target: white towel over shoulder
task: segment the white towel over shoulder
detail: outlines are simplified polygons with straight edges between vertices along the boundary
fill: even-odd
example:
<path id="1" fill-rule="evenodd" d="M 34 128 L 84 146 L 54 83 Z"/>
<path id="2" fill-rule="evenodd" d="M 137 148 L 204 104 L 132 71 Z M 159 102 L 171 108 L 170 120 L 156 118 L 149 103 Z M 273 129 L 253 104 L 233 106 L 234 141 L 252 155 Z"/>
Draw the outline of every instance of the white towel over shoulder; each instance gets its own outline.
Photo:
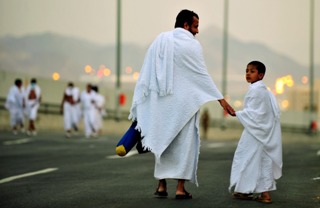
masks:
<path id="1" fill-rule="evenodd" d="M 135 90 L 129 118 L 138 122 L 137 126 L 144 138 L 142 142 L 145 148 L 149 148 L 155 155 L 158 160 L 161 155 L 174 139 L 181 130 L 196 113 L 204 103 L 213 100 L 217 100 L 223 98 L 207 71 L 202 52 L 202 47 L 190 32 L 181 28 L 177 28 L 172 31 L 166 32 L 159 35 L 149 48 L 145 58 Z"/>

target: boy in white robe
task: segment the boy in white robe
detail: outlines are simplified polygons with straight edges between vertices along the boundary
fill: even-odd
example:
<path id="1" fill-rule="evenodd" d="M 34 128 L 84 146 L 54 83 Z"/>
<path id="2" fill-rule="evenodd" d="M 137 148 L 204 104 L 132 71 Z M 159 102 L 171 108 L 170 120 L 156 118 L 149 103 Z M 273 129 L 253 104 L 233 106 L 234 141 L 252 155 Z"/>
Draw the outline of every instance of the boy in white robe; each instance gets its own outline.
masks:
<path id="1" fill-rule="evenodd" d="M 197 14 L 188 10 L 182 10 L 177 16 L 174 30 L 162 33 L 153 41 L 147 52 L 134 93 L 129 119 L 137 120 L 137 129 L 141 132 L 142 140 L 142 145 L 145 149 L 149 149 L 155 156 L 155 166 L 154 177 L 159 180 L 158 186 L 155 193 L 156 197 L 168 197 L 166 179 L 177 179 L 178 183 L 175 192 L 175 199 L 191 199 L 192 195 L 186 191 L 184 185 L 186 180 L 198 185 L 197 178 L 197 172 L 200 142 L 199 129 L 199 111 L 202 105 L 209 101 L 218 100 L 223 108 L 230 113 L 234 114 L 233 110 L 220 93 L 207 71 L 202 52 L 202 47 L 195 37 L 198 32 L 199 18 Z"/>
<path id="2" fill-rule="evenodd" d="M 262 193 L 255 200 L 267 204 L 272 202 L 269 192 L 277 189 L 275 180 L 280 178 L 282 174 L 282 148 L 281 129 L 279 117 L 280 117 L 280 111 L 274 96 L 266 87 L 262 80 L 265 74 L 266 69 L 264 64 L 258 61 L 252 61 L 247 65 L 246 74 L 246 81 L 251 84 L 244 100 L 244 109 L 240 111 L 236 111 L 236 116 L 244 127 L 244 129 L 234 155 L 230 179 L 230 185 L 229 190 L 234 189 L 233 197 L 236 199 L 242 199 L 253 200 L 253 193 Z"/>
<path id="3" fill-rule="evenodd" d="M 40 107 L 41 97 L 41 90 L 37 83 L 36 79 L 33 78 L 28 86 L 27 86 L 25 94 L 26 106 L 26 114 L 29 120 L 29 126 L 27 132 L 28 135 L 35 135 L 37 134 L 35 126 L 35 121 L 37 117 L 38 111 L 39 105 Z"/>
<path id="4" fill-rule="evenodd" d="M 10 125 L 14 134 L 17 134 L 17 130 L 20 128 L 21 132 L 24 132 L 24 112 L 25 104 L 24 93 L 24 89 L 22 85 L 22 80 L 20 79 L 16 79 L 14 85 L 9 89 L 5 105 L 5 108 L 9 111 L 10 115 Z"/>

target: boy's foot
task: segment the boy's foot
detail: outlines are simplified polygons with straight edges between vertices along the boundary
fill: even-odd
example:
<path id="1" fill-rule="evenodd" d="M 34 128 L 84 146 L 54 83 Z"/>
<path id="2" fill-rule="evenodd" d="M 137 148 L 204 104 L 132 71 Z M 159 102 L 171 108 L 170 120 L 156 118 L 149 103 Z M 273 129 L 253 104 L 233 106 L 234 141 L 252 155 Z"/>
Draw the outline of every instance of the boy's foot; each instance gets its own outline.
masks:
<path id="1" fill-rule="evenodd" d="M 261 196 L 256 197 L 255 200 L 255 201 L 267 204 L 271 204 L 272 202 L 271 198 L 266 198 L 260 195 Z"/>

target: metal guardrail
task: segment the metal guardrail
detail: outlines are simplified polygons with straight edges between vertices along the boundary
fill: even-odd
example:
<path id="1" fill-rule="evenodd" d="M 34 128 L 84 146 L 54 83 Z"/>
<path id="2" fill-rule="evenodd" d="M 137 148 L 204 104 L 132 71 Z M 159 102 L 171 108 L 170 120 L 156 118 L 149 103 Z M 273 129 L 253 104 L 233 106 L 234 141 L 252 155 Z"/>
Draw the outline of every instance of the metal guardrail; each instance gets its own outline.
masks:
<path id="1" fill-rule="evenodd" d="M 41 103 L 40 107 L 39 108 L 39 113 L 44 114 L 56 115 L 60 115 L 60 106 L 59 104 L 45 103 Z M 126 120 L 128 120 L 129 111 L 120 111 L 118 114 L 114 109 L 110 109 L 106 108 L 107 116 L 103 119 L 113 119 L 117 121 Z M 308 127 L 304 126 L 299 126 L 287 124 L 282 124 L 282 131 L 291 132 L 293 133 L 298 132 L 302 132 L 309 133 L 310 129 Z M 238 123 L 240 122 L 230 122 L 227 126 L 234 128 L 242 128 L 241 124 Z M 4 106 L 5 102 L 5 98 L 0 97 L 0 110 L 6 110 Z M 219 119 L 217 120 L 212 121 L 212 127 L 219 127 L 220 123 Z"/>
<path id="2" fill-rule="evenodd" d="M 41 103 L 41 104 L 38 111 L 39 113 L 44 114 L 59 115 L 61 114 L 60 110 L 60 106 L 59 104 L 45 103 Z M 107 113 L 107 117 L 106 115 L 105 119 L 126 120 L 128 119 L 129 112 L 127 111 L 121 111 L 117 114 L 115 110 L 106 108 L 108 109 L 105 109 Z M 6 110 L 4 106 L 6 99 L 1 97 L 0 98 L 0 110 Z"/>

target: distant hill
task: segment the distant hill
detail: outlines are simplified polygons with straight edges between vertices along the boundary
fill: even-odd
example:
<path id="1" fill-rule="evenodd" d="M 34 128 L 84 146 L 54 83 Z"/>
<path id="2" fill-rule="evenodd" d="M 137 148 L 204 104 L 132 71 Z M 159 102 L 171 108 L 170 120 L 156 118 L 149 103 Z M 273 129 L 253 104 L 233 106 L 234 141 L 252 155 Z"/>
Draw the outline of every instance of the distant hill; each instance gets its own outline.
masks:
<path id="1" fill-rule="evenodd" d="M 12 36 L 0 37 L 0 71 L 14 71 L 32 74 L 32 76 L 51 77 L 53 72 L 59 72 L 64 80 L 79 80 L 84 73 L 84 66 L 89 65 L 97 69 L 103 64 L 114 72 L 116 65 L 116 50 L 115 45 L 99 45 L 80 39 L 67 37 L 52 33 L 44 33 L 42 34 L 35 34 L 22 37 L 14 37 Z M 265 81 L 268 85 L 273 86 L 277 77 L 285 76 L 289 74 L 293 76 L 295 80 L 299 81 L 303 75 L 308 75 L 308 67 L 303 66 L 283 55 L 275 52 L 262 44 L 242 42 L 233 37 L 229 37 L 228 60 L 228 90 L 230 95 L 238 95 L 246 91 L 247 87 L 244 78 L 245 68 L 247 63 L 253 60 L 260 60 L 266 64 L 267 68 L 267 75 Z M 221 88 L 222 60 L 222 31 L 214 27 L 210 27 L 202 31 L 197 37 L 204 49 L 204 54 L 209 73 L 211 74 L 218 87 Z M 131 66 L 134 70 L 139 71 L 146 51 L 149 43 L 143 46 L 133 44 L 123 43 L 122 48 L 122 65 L 123 71 L 126 66 Z"/>

